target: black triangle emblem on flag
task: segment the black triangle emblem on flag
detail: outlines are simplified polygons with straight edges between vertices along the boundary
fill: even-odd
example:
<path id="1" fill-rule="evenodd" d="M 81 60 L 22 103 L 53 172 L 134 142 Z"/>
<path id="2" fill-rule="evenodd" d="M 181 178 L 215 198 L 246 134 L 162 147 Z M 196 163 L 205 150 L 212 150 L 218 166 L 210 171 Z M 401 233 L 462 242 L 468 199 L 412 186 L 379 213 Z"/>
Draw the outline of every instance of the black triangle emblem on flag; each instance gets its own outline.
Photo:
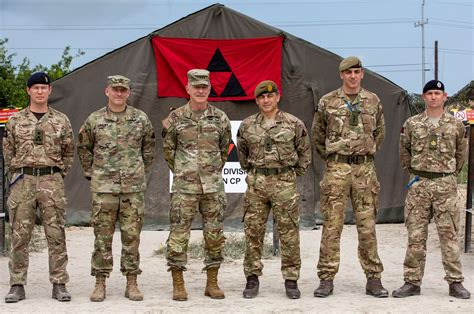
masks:
<path id="1" fill-rule="evenodd" d="M 213 89 L 211 85 L 211 90 L 209 96 L 210 97 L 218 97 L 217 93 L 215 92 L 214 87 Z"/>
<path id="2" fill-rule="evenodd" d="M 217 48 L 207 68 L 208 71 L 213 72 L 231 72 L 231 69 L 227 62 L 224 58 L 219 48 Z"/>
<path id="3" fill-rule="evenodd" d="M 210 72 L 230 72 L 232 73 L 224 89 L 220 95 L 217 94 L 215 90 L 211 87 L 210 97 L 239 97 L 246 96 L 246 94 L 242 87 L 239 81 L 235 75 L 232 71 L 228 63 L 225 59 L 222 53 L 218 47 L 208 65 L 207 70 Z"/>

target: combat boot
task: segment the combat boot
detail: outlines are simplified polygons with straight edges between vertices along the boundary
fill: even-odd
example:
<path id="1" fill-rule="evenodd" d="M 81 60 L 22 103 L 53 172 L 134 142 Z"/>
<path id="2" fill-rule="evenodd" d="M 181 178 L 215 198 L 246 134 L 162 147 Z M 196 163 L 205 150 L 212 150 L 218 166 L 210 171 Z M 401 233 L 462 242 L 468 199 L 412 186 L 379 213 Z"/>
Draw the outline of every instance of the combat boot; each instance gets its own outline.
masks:
<path id="1" fill-rule="evenodd" d="M 8 303 L 16 303 L 24 299 L 25 299 L 25 293 L 24 286 L 22 285 L 12 285 L 9 292 L 8 293 L 5 297 L 5 302 Z"/>
<path id="2" fill-rule="evenodd" d="M 314 297 L 318 297 L 325 298 L 329 296 L 330 295 L 332 295 L 334 286 L 333 284 L 333 280 L 321 280 L 318 288 L 313 292 Z"/>
<path id="3" fill-rule="evenodd" d="M 217 299 L 221 299 L 225 298 L 224 292 L 219 288 L 217 281 L 217 277 L 219 268 L 218 267 L 215 267 L 207 269 L 207 281 L 205 291 L 205 296 L 209 296 L 210 298 Z"/>
<path id="4" fill-rule="evenodd" d="M 382 286 L 381 279 L 377 278 L 372 278 L 367 280 L 366 289 L 366 294 L 369 295 L 373 296 L 377 298 L 384 298 L 388 297 L 389 294 L 387 290 Z"/>
<path id="5" fill-rule="evenodd" d="M 301 295 L 300 290 L 299 290 L 297 285 L 297 281 L 293 280 L 290 280 L 286 279 L 285 282 L 285 288 L 287 297 L 291 299 L 299 299 Z"/>
<path id="6" fill-rule="evenodd" d="M 449 295 L 460 299 L 470 299 L 470 292 L 463 286 L 461 282 L 456 282 L 449 284 Z"/>
<path id="7" fill-rule="evenodd" d="M 420 286 L 417 286 L 408 282 L 405 282 L 404 285 L 397 289 L 392 292 L 392 297 L 399 298 L 403 298 L 416 295 L 420 295 L 421 290 Z"/>
<path id="8" fill-rule="evenodd" d="M 106 277 L 102 275 L 98 275 L 97 277 L 96 275 L 96 281 L 95 288 L 93 292 L 90 297 L 91 302 L 101 302 L 105 300 L 106 296 Z"/>
<path id="9" fill-rule="evenodd" d="M 251 275 L 247 277 L 247 281 L 246 286 L 243 292 L 243 297 L 246 298 L 254 298 L 258 295 L 259 289 L 259 280 L 257 275 Z"/>
<path id="10" fill-rule="evenodd" d="M 127 283 L 125 293 L 125 297 L 130 299 L 132 301 L 142 301 L 143 299 L 143 295 L 138 288 L 137 283 L 137 275 L 135 274 L 129 274 L 125 277 L 127 277 Z"/>
<path id="11" fill-rule="evenodd" d="M 71 296 L 69 292 L 67 290 L 65 284 L 58 284 L 54 283 L 53 285 L 52 294 L 52 298 L 57 300 L 61 302 L 66 302 L 71 301 Z"/>
<path id="12" fill-rule="evenodd" d="M 173 300 L 180 301 L 186 301 L 187 299 L 187 293 L 185 289 L 185 285 L 183 275 L 183 271 L 181 270 L 172 270 L 173 288 Z"/>

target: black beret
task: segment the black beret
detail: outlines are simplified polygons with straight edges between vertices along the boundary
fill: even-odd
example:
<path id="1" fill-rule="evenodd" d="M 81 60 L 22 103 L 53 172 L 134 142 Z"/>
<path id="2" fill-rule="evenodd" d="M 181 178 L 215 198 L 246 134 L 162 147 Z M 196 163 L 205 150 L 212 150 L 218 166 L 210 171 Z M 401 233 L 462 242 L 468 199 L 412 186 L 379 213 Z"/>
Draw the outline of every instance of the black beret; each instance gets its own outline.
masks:
<path id="1" fill-rule="evenodd" d="M 47 74 L 43 72 L 36 72 L 31 75 L 27 82 L 27 87 L 29 88 L 34 85 L 37 84 L 39 84 L 50 85 L 51 81 L 51 80 Z"/>
<path id="2" fill-rule="evenodd" d="M 428 82 L 427 82 L 424 87 L 423 90 L 423 94 L 429 91 L 430 90 L 440 90 L 444 92 L 445 90 L 444 84 L 440 81 L 436 80 L 432 80 Z"/>

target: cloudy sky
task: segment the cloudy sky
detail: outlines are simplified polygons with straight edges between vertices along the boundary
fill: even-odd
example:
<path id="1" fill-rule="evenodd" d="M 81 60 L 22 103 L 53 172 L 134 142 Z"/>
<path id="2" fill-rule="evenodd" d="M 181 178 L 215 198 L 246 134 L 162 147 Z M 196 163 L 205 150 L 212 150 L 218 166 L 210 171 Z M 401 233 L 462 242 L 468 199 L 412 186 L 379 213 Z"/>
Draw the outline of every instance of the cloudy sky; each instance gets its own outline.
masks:
<path id="1" fill-rule="evenodd" d="M 439 52 L 439 79 L 445 82 L 448 94 L 453 94 L 474 79 L 474 18 L 474 2 L 470 0 L 424 0 L 424 20 L 421 16 L 423 0 L 301 0 L 275 1 L 259 0 L 219 1 L 230 8 L 301 38 L 341 56 L 358 55 L 368 68 L 384 76 L 410 92 L 420 92 L 422 88 L 422 28 L 414 25 L 424 21 L 425 41 L 425 80 L 434 79 L 434 41 L 438 40 Z M 0 38 L 8 38 L 7 51 L 16 54 L 15 61 L 19 62 L 24 58 L 28 58 L 32 65 L 38 64 L 49 65 L 58 61 L 65 46 L 69 46 L 76 52 L 79 48 L 86 53 L 73 62 L 73 69 L 78 67 L 176 20 L 215 3 L 211 1 L 195 0 L 37 0 L 0 0 Z"/>

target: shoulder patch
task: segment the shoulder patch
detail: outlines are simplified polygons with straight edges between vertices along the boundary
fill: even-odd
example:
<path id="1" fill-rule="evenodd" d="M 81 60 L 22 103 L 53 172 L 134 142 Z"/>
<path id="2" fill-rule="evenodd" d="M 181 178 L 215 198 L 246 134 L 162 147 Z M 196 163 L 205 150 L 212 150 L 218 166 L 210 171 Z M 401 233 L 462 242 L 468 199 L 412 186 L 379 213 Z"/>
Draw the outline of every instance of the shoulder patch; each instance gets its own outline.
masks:
<path id="1" fill-rule="evenodd" d="M 161 132 L 163 139 L 165 137 L 167 133 L 167 129 L 163 128 L 162 130 L 162 134 Z"/>
<path id="2" fill-rule="evenodd" d="M 305 137 L 307 134 L 306 130 L 304 128 L 302 131 L 302 137 Z"/>

